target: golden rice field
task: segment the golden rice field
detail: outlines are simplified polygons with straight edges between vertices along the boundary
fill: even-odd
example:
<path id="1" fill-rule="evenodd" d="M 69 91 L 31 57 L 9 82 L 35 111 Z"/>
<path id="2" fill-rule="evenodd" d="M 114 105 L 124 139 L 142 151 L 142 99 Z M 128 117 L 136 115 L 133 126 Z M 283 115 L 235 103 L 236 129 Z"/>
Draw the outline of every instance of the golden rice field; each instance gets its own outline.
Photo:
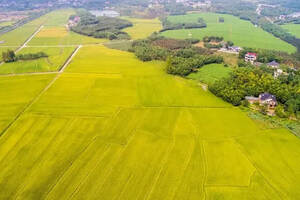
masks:
<path id="1" fill-rule="evenodd" d="M 152 33 L 157 32 L 162 29 L 162 25 L 159 19 L 141 19 L 126 17 L 123 18 L 132 22 L 133 26 L 125 29 L 123 30 L 126 32 L 130 35 L 132 39 L 142 39 L 147 37 L 151 35 Z"/>
<path id="2" fill-rule="evenodd" d="M 263 130 L 242 112 L 205 91 L 194 81 L 168 75 L 164 71 L 164 64 L 160 62 L 144 63 L 138 60 L 130 53 L 109 49 L 103 46 L 88 46 L 80 49 L 78 53 L 65 72 L 59 75 L 41 76 L 0 77 L 1 105 L 3 119 L 1 129 L 4 130 L 14 117 L 23 110 L 17 120 L 0 136 L 0 199 L 99 199 L 103 200 L 120 199 L 168 199 L 173 200 L 212 199 L 250 199 L 297 199 L 299 195 L 300 173 L 300 139 L 284 129 L 271 129 Z"/>
<path id="3" fill-rule="evenodd" d="M 10 63 L 4 63 L 4 64 L 0 66 L 0 74 L 16 74 L 25 73 L 42 72 L 46 72 L 57 71 L 63 66 L 66 61 L 74 51 L 76 47 L 27 47 L 25 48 L 24 48 L 19 52 L 16 54 L 25 54 L 42 52 L 47 53 L 48 57 L 36 59 L 36 60 L 19 61 Z"/>
<path id="4" fill-rule="evenodd" d="M 144 63 L 140 61 L 131 53 L 107 48 L 101 45 L 83 45 L 63 73 L 54 74 L 0 75 L 0 200 L 21 199 L 36 199 L 55 200 L 60 199 L 131 200 L 135 199 L 162 200 L 298 200 L 300 195 L 300 139 L 285 129 L 264 129 L 238 108 L 234 107 L 202 89 L 198 82 L 165 74 L 165 63 L 157 61 Z M 50 55 L 48 59 L 36 60 L 41 66 L 37 72 L 50 68 L 54 70 L 68 57 L 75 47 L 50 47 L 46 45 L 63 43 L 69 36 L 59 38 L 66 13 L 70 14 L 71 10 L 63 10 L 48 14 L 49 21 L 45 17 L 31 23 L 36 24 L 42 21 L 48 25 L 43 28 L 54 31 L 41 31 L 30 43 L 44 45 L 46 47 L 25 47 L 20 53 L 33 52 L 43 50 Z M 210 81 L 227 73 L 224 66 L 207 66 L 193 78 Z M 34 69 L 22 63 L 15 70 Z M 67 42 L 84 41 L 73 35 Z M 4 64 L 0 67 L 0 71 L 6 68 L 15 69 Z"/>
<path id="5" fill-rule="evenodd" d="M 68 32 L 68 30 L 64 27 L 57 27 L 55 28 L 45 28 L 40 31 L 36 36 L 36 37 L 41 38 L 54 37 L 58 37 L 58 38 L 67 36 Z"/>

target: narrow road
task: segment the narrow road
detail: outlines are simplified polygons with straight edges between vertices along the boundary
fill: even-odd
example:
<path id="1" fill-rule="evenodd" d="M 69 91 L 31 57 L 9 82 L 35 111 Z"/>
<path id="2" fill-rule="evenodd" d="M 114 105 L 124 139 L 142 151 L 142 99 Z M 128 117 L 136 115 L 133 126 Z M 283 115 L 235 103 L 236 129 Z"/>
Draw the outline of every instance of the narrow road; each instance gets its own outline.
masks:
<path id="1" fill-rule="evenodd" d="M 44 26 L 42 25 L 41 25 L 38 30 L 35 31 L 25 42 L 25 43 L 16 50 L 15 53 L 17 53 L 21 50 L 26 47 L 28 43 L 32 40 L 35 35 L 41 31 Z"/>
<path id="2" fill-rule="evenodd" d="M 1 48 L 4 47 L 11 47 L 13 48 L 18 47 L 15 51 L 15 53 L 17 53 L 23 49 L 23 48 L 27 46 L 27 45 L 33 38 L 37 33 L 39 33 L 44 26 L 42 25 L 37 29 L 39 30 L 37 30 L 26 40 L 22 46 L 1 46 Z M 0 61 L 0 66 L 4 64 L 3 60 L 1 63 Z"/>
<path id="3" fill-rule="evenodd" d="M 65 69 L 70 63 L 77 53 L 82 46 L 83 45 L 79 45 L 72 54 L 61 68 L 59 71 L 59 73 L 62 73 Z"/>
<path id="4" fill-rule="evenodd" d="M 26 73 L 12 74 L 3 74 L 1 75 L 0 73 L 0 77 L 7 77 L 18 76 L 35 75 L 53 74 L 58 74 L 64 72 L 65 68 L 69 65 L 72 60 L 78 52 L 79 50 L 82 46 L 83 45 L 79 45 L 73 52 L 63 65 L 59 70 L 60 71 L 44 72 L 30 72 Z"/>

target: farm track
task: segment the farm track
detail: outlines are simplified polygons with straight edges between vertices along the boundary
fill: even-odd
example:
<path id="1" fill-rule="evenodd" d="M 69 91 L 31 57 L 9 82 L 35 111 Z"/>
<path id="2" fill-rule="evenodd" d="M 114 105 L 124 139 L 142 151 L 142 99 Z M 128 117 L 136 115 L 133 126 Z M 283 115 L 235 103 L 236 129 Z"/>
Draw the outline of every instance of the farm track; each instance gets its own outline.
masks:
<path id="1" fill-rule="evenodd" d="M 283 200 L 282 196 L 278 190 L 274 187 L 272 183 L 271 184 L 269 179 L 267 179 L 267 178 L 260 169 L 255 162 L 256 161 L 253 161 L 245 150 L 244 147 L 237 142 L 235 138 L 234 140 L 234 143 L 238 146 L 239 150 L 245 155 L 247 159 L 252 165 L 255 169 L 257 173 L 259 173 L 267 183 L 277 194 L 279 198 Z M 250 179 L 250 183 L 251 185 L 251 181 Z"/>
<path id="2" fill-rule="evenodd" d="M 17 76 L 31 75 L 36 75 L 53 74 L 57 74 L 47 86 L 30 102 L 24 108 L 20 113 L 18 113 L 11 123 L 9 123 L 7 127 L 0 133 L 0 137 L 19 119 L 22 114 L 29 110 L 32 105 L 39 100 L 39 99 L 55 82 L 59 77 L 60 75 L 70 63 L 71 61 L 75 56 L 81 47 L 81 45 L 79 45 L 72 54 L 60 70 L 61 71 L 55 72 L 44 72 L 46 73 L 40 72 L 34 73 L 18 74 Z M 5 77 L 16 76 L 16 75 L 17 74 L 13 74 L 9 75 L 2 75 Z M 32 38 L 32 37 L 28 40 L 26 41 L 30 41 Z M 36 33 L 40 30 L 42 29 L 40 28 Z M 26 43 L 25 44 L 26 46 Z"/>
<path id="3" fill-rule="evenodd" d="M 35 31 L 25 42 L 25 43 L 16 50 L 15 53 L 17 53 L 23 49 L 23 48 L 27 47 L 27 44 L 33 39 L 35 35 L 39 33 L 43 28 L 45 26 L 41 25 L 38 29 L 38 30 Z"/>

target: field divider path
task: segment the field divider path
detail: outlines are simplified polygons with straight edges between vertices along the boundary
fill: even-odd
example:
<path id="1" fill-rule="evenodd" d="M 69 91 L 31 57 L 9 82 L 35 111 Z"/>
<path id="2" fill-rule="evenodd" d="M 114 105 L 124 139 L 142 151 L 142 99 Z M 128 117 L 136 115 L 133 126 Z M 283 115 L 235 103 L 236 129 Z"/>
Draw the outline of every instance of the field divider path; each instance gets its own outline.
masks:
<path id="1" fill-rule="evenodd" d="M 283 200 L 281 193 L 276 189 L 270 181 L 264 174 L 259 167 L 255 162 L 255 161 L 250 158 L 247 152 L 248 151 L 245 151 L 243 146 L 234 139 L 233 142 L 234 140 L 234 142 L 237 146 L 240 151 L 244 154 L 246 158 L 252 165 L 255 169 L 257 173 L 259 173 L 270 187 L 272 188 L 275 193 L 277 193 L 278 197 Z M 251 181 L 250 179 L 250 183 L 251 185 Z"/>
<path id="2" fill-rule="evenodd" d="M 32 40 L 35 35 L 41 31 L 44 26 L 42 24 L 28 39 L 24 42 L 22 46 L 15 46 L 13 47 L 18 47 L 15 51 L 15 53 L 17 53 L 27 46 L 28 43 Z M 4 64 L 3 60 L 1 63 L 0 61 L 0 66 Z M 0 46 L 1 47 L 6 47 L 4 46 Z M 8 47 L 10 46 L 5 46 Z"/>
<path id="3" fill-rule="evenodd" d="M 57 75 L 54 77 L 52 81 L 50 81 L 48 85 L 31 101 L 23 108 L 23 110 L 18 113 L 14 119 L 10 122 L 6 128 L 5 127 L 1 133 L 0 131 L 0 137 L 5 134 L 5 133 L 20 117 L 23 114 L 30 109 L 33 104 L 37 102 L 40 98 L 55 82 L 59 77 L 60 75 L 68 65 L 74 57 L 78 51 L 82 46 L 83 45 L 79 45 L 75 51 L 72 54 L 67 61 L 63 66 L 59 72 L 56 72 Z M 53 72 L 46 72 L 42 74 L 53 74 Z"/>
<path id="4" fill-rule="evenodd" d="M 65 68 L 69 65 L 72 60 L 78 52 L 79 50 L 82 46 L 83 45 L 81 45 L 77 46 L 77 47 L 66 61 L 60 69 L 59 72 L 60 73 L 64 72 Z"/>
<path id="5" fill-rule="evenodd" d="M 35 36 L 37 34 L 43 29 L 44 25 L 41 25 L 29 38 L 25 41 L 23 45 L 18 48 L 15 52 L 16 53 L 17 53 L 27 46 L 27 45 Z"/>

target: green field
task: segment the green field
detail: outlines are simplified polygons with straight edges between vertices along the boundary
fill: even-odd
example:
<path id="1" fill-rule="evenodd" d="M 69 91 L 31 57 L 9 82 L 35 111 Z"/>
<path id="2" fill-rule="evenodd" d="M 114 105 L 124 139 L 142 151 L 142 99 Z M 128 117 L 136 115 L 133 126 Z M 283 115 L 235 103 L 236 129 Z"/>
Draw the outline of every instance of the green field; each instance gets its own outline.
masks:
<path id="1" fill-rule="evenodd" d="M 16 21 L 3 21 L 5 22 L 0 22 L 0 27 L 9 26 L 13 25 L 15 22 Z"/>
<path id="2" fill-rule="evenodd" d="M 75 14 L 75 11 L 71 9 L 66 9 L 62 10 L 54 11 L 43 17 L 44 17 L 48 19 L 43 23 L 44 27 L 29 43 L 29 45 L 41 45 L 45 46 L 50 45 L 71 45 L 88 44 L 92 44 L 101 43 L 108 40 L 96 38 L 94 38 L 78 34 L 71 31 L 67 30 L 66 25 L 70 16 L 70 15 Z"/>
<path id="3" fill-rule="evenodd" d="M 72 53 L 75 49 L 75 47 L 26 47 L 28 48 L 24 48 L 18 53 L 20 54 L 24 54 L 42 52 L 46 53 L 49 56 L 46 58 L 42 58 L 34 60 L 24 61 L 19 61 L 11 63 L 6 63 L 0 66 L 0 74 L 16 74 L 20 73 L 39 72 L 45 72 L 56 71 L 61 68 L 68 58 Z"/>
<path id="4" fill-rule="evenodd" d="M 2 129 L 25 107 L 28 101 L 32 102 L 4 134 L 0 138 L 0 199 L 99 199 L 103 200 L 120 199 L 182 200 L 215 199 L 258 199 L 296 199 L 299 195 L 300 173 L 300 140 L 285 129 L 263 130 L 240 110 L 222 101 L 200 87 L 197 82 L 167 75 L 164 70 L 164 63 L 160 62 L 143 63 L 135 58 L 131 53 L 110 49 L 103 46 L 87 46 L 81 48 L 76 56 L 65 72 L 59 75 L 43 76 L 38 75 L 32 76 L 0 77 Z M 210 67 L 217 69 L 222 66 L 206 66 L 202 69 Z M 51 79 L 51 84 L 46 87 Z"/>
<path id="5" fill-rule="evenodd" d="M 159 19 L 141 19 L 125 17 L 123 18 L 130 21 L 133 23 L 133 27 L 130 27 L 123 30 L 124 31 L 128 33 L 131 37 L 133 39 L 142 39 L 147 37 L 151 35 L 152 33 L 157 32 L 163 28 Z"/>
<path id="6" fill-rule="evenodd" d="M 181 39 L 190 38 L 196 38 L 201 39 L 206 36 L 222 36 L 226 41 L 229 40 L 233 41 L 237 45 L 243 47 L 247 47 L 267 49 L 274 50 L 283 51 L 287 52 L 292 53 L 296 51 L 295 47 L 275 37 L 250 23 L 250 22 L 242 20 L 236 17 L 230 15 L 226 15 L 211 13 L 203 13 L 199 14 L 192 14 L 175 16 L 171 16 L 168 18 L 171 22 L 176 23 L 180 22 L 182 23 L 186 22 L 190 23 L 193 22 L 197 22 L 199 17 L 203 18 L 207 24 L 207 28 L 199 29 L 187 29 L 167 31 L 162 33 L 162 35 L 168 37 Z M 223 24 L 218 22 L 219 17 L 224 17 L 225 21 Z"/>
<path id="7" fill-rule="evenodd" d="M 250 119 L 243 111 L 223 101 L 201 87 L 198 80 L 208 84 L 228 75 L 232 69 L 216 64 L 206 65 L 187 79 L 166 74 L 164 61 L 141 62 L 132 53 L 108 48 L 102 45 L 83 45 L 64 72 L 55 74 L 16 75 L 16 73 L 56 71 L 65 61 L 75 47 L 55 46 L 62 44 L 81 44 L 100 43 L 97 39 L 81 36 L 66 30 L 64 24 L 73 10 L 66 9 L 52 12 L 30 23 L 30 26 L 37 28 L 43 23 L 44 27 L 20 53 L 43 51 L 48 54 L 49 58 L 0 65 L 0 106 L 0 200 L 21 199 L 37 199 L 58 200 L 72 199 L 131 200 L 136 199 L 159 200 L 286 200 L 297 200 L 300 195 L 300 139 L 285 129 L 275 129 L 261 128 L 260 124 Z M 132 37 L 141 38 L 150 35 L 154 27 L 141 31 L 150 24 L 141 24 L 133 27 Z M 18 37 L 26 25 L 18 30 L 19 34 L 11 32 L 5 37 L 16 38 L 16 46 L 22 43 Z M 285 48 L 286 43 L 271 37 L 263 39 L 279 42 Z M 30 47 L 30 45 L 41 45 L 45 47 Z M 226 15 L 225 21 L 232 18 Z M 115 43 L 115 48 L 121 48 Z"/>
<path id="8" fill-rule="evenodd" d="M 286 29 L 289 33 L 290 31 L 290 33 L 298 38 L 300 38 L 300 24 L 289 24 L 285 25 L 282 25 L 282 28 Z"/>
<path id="9" fill-rule="evenodd" d="M 188 75 L 188 78 L 196 80 L 198 80 L 209 85 L 214 83 L 214 82 L 223 78 L 228 77 L 228 76 L 232 70 L 232 69 L 228 67 L 224 67 L 224 65 L 222 64 L 212 64 L 204 66 L 197 71 L 199 72 L 194 73 L 190 73 L 192 74 Z"/>

